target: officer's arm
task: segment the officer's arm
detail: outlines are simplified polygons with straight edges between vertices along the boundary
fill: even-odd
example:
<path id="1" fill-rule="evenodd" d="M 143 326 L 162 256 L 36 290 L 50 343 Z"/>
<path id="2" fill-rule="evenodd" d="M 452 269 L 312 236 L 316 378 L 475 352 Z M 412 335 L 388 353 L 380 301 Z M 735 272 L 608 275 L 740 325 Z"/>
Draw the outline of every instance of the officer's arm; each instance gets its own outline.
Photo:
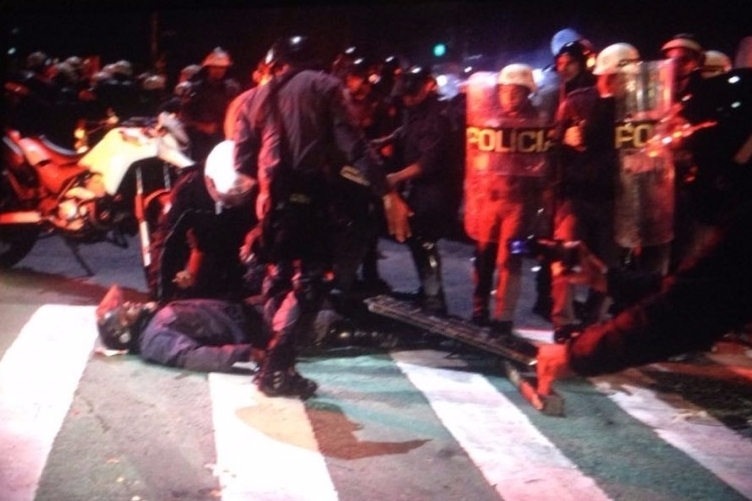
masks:
<path id="1" fill-rule="evenodd" d="M 233 133 L 234 147 L 234 166 L 236 171 L 249 175 L 254 179 L 258 179 L 258 157 L 260 146 L 260 142 L 253 125 L 253 118 L 249 116 L 249 111 L 252 98 L 245 98 L 237 110 L 235 124 Z"/>

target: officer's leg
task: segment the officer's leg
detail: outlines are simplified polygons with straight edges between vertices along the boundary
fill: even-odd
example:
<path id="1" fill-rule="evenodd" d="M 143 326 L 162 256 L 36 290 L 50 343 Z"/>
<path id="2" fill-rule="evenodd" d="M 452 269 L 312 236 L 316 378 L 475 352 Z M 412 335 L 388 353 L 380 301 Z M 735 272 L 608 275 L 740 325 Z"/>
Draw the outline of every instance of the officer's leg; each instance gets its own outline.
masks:
<path id="1" fill-rule="evenodd" d="M 554 341 L 561 342 L 568 338 L 573 330 L 576 320 L 574 312 L 574 287 L 570 282 L 567 275 L 568 269 L 562 261 L 552 261 L 551 266 L 552 285 L 551 289 L 552 301 L 551 318 L 554 328 Z M 568 241 L 576 239 L 578 222 L 572 202 L 568 201 L 557 206 L 554 229 L 554 239 Z"/>
<path id="2" fill-rule="evenodd" d="M 498 272 L 493 319 L 491 323 L 492 334 L 511 335 L 514 316 L 521 291 L 522 269 L 522 257 L 509 252 L 508 241 L 518 239 L 527 234 L 525 205 L 516 203 L 504 203 L 503 217 L 500 229 L 498 252 L 496 259 Z"/>
<path id="3" fill-rule="evenodd" d="M 498 244 L 493 242 L 483 243 L 478 242 L 475 247 L 473 264 L 474 280 L 475 286 L 473 291 L 472 304 L 472 320 L 476 325 L 483 326 L 488 324 L 489 318 L 489 305 L 490 293 L 492 288 L 495 269 L 496 257 L 498 250 Z"/>
<path id="4" fill-rule="evenodd" d="M 421 306 L 432 313 L 446 314 L 446 307 L 443 286 L 442 275 L 441 258 L 436 240 L 414 235 L 407 240 L 420 282 L 420 290 Z"/>
<path id="5" fill-rule="evenodd" d="M 290 287 L 273 315 L 271 326 L 273 334 L 259 378 L 259 389 L 270 396 L 295 394 L 305 397 L 310 396 L 316 389 L 315 383 L 303 378 L 295 370 L 295 363 L 297 355 L 297 346 L 302 336 L 310 336 L 315 318 L 325 297 L 324 276 L 324 266 L 303 262 L 289 283 Z M 273 311 L 271 307 L 267 313 Z"/>

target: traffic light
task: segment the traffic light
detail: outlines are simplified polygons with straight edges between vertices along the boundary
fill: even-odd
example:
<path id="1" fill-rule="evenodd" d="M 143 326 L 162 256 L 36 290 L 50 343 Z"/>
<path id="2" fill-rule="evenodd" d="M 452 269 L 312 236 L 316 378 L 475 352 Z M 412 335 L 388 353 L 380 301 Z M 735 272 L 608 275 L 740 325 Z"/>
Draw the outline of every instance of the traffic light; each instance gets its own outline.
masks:
<path id="1" fill-rule="evenodd" d="M 447 48 L 446 44 L 442 43 L 438 43 L 433 46 L 433 53 L 435 57 L 441 57 L 445 55 L 446 54 Z"/>

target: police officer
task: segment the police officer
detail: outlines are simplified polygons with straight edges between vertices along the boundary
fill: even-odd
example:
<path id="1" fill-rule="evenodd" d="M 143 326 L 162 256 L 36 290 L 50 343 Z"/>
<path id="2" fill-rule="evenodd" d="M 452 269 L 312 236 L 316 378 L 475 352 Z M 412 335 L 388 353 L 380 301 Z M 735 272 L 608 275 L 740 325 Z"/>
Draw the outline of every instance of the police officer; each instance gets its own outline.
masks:
<path id="1" fill-rule="evenodd" d="M 9 73 L 8 78 L 4 83 L 6 92 L 4 94 L 8 124 L 11 127 L 19 131 L 21 135 L 39 135 L 48 133 L 52 125 L 57 89 L 50 77 L 50 68 L 52 64 L 46 53 L 37 50 L 27 56 L 25 69 L 20 70 Z"/>
<path id="2" fill-rule="evenodd" d="M 388 139 L 394 146 L 394 163 L 398 170 L 388 175 L 389 184 L 403 193 L 413 214 L 411 219 L 412 237 L 407 241 L 420 282 L 417 298 L 422 308 L 432 313 L 443 314 L 447 312 L 443 286 L 442 263 L 437 241 L 444 236 L 455 221 L 451 200 L 454 164 L 456 160 L 451 151 L 452 125 L 445 106 L 438 98 L 435 79 L 429 70 L 420 66 L 412 66 L 406 70 L 395 87 L 395 94 L 400 97 L 405 111 L 402 124 Z"/>
<path id="3" fill-rule="evenodd" d="M 466 232 L 476 240 L 474 265 L 473 322 L 485 326 L 489 321 L 489 302 L 495 271 L 499 275 L 496 282 L 495 305 L 490 325 L 492 335 L 507 336 L 511 334 L 514 316 L 521 288 L 523 256 L 510 252 L 508 242 L 533 234 L 533 224 L 544 188 L 547 171 L 547 155 L 550 118 L 533 106 L 531 96 L 537 88 L 533 76 L 533 69 L 527 64 L 513 63 L 502 68 L 498 75 L 497 107 L 491 109 L 499 111 L 481 123 L 475 124 L 507 136 L 506 151 L 481 152 L 468 133 L 468 151 L 469 166 L 466 170 L 465 217 Z M 532 138 L 527 142 L 538 146 L 521 148 L 511 138 L 524 131 Z M 476 91 L 471 84 L 470 92 Z"/>
<path id="4" fill-rule="evenodd" d="M 341 216 L 360 223 L 343 225 L 335 251 L 339 254 L 335 261 L 337 284 L 345 292 L 361 285 L 365 292 L 386 292 L 389 288 L 388 284 L 381 279 L 378 269 L 379 252 L 378 241 L 383 231 L 383 217 L 380 199 L 369 194 L 366 188 L 357 189 L 353 183 L 347 183 L 349 190 L 342 190 Z M 343 80 L 347 106 L 368 140 L 373 140 L 389 134 L 396 128 L 391 118 L 388 103 L 375 92 L 373 86 L 376 68 L 369 58 L 360 56 L 348 61 L 341 56 L 335 62 L 336 72 Z M 355 273 L 360 266 L 362 282 L 357 282 Z M 388 160 L 392 156 L 382 155 L 389 171 Z"/>
<path id="5" fill-rule="evenodd" d="M 697 215 L 695 208 L 698 202 L 692 184 L 696 169 L 688 151 L 682 147 L 676 147 L 673 152 L 673 159 L 675 170 L 675 204 L 674 223 L 675 237 L 671 247 L 670 268 L 673 272 L 692 252 L 695 246 Z M 661 53 L 663 57 L 671 60 L 674 64 L 674 90 L 673 98 L 678 104 L 685 97 L 689 83 L 693 79 L 701 79 L 701 70 L 704 60 L 704 51 L 702 46 L 693 34 L 687 33 L 680 33 L 668 40 L 661 48 Z"/>
<path id="6" fill-rule="evenodd" d="M 181 104 L 181 118 L 185 122 L 187 131 L 191 140 L 191 153 L 190 157 L 200 164 L 204 162 L 211 149 L 224 139 L 224 121 L 226 110 L 229 104 L 240 92 L 240 84 L 227 73 L 233 63 L 229 53 L 220 47 L 216 47 L 203 60 L 201 69 L 192 77 L 190 91 L 187 97 Z"/>
<path id="7" fill-rule="evenodd" d="M 661 46 L 661 53 L 663 57 L 674 61 L 674 100 L 680 101 L 686 92 L 690 77 L 700 71 L 704 61 L 704 51 L 700 43 L 693 34 L 685 33 L 681 33 L 674 36 Z"/>
<path id="8" fill-rule="evenodd" d="M 719 221 L 717 238 L 696 260 L 684 263 L 677 272 L 665 280 L 661 291 L 638 302 L 608 322 L 588 328 L 564 345 L 544 345 L 539 350 L 537 362 L 540 394 L 548 394 L 552 381 L 573 371 L 584 377 L 619 371 L 626 368 L 660 361 L 672 356 L 698 350 L 706 350 L 715 342 L 732 330 L 752 320 L 752 261 L 749 257 L 752 252 L 752 206 L 748 195 L 752 182 L 752 69 L 737 69 L 723 75 L 693 82 L 681 113 L 692 125 L 713 123 L 710 127 L 699 128 L 689 138 L 688 148 L 692 153 L 698 169 L 698 180 L 718 203 L 712 206 L 706 206 L 707 216 Z M 593 277 L 606 284 L 610 275 L 594 273 Z"/>
<path id="9" fill-rule="evenodd" d="M 569 94 L 559 108 L 556 120 L 556 138 L 560 145 L 558 152 L 561 172 L 557 190 L 556 213 L 554 221 L 554 238 L 562 240 L 582 240 L 601 259 L 609 266 L 618 264 L 618 253 L 614 238 L 614 209 L 619 163 L 614 136 L 618 100 L 623 99 L 625 93 L 623 72 L 630 71 L 639 60 L 639 53 L 631 44 L 617 43 L 604 48 L 598 55 L 593 73 L 598 77 L 596 86 L 579 89 Z M 578 322 L 574 309 L 575 289 L 566 277 L 570 270 L 565 262 L 555 261 L 551 264 L 552 282 L 554 338 L 558 341 L 566 340 Z M 600 291 L 589 289 L 588 310 L 583 314 L 585 323 L 603 320 L 608 305 L 607 296 Z"/>
<path id="10" fill-rule="evenodd" d="M 591 70 L 594 64 L 595 54 L 590 42 L 577 34 L 577 39 L 557 45 L 558 49 L 554 54 L 554 68 L 556 76 L 553 83 L 549 84 L 540 91 L 539 107 L 545 112 L 554 116 L 559 105 L 570 93 L 578 89 L 594 86 L 596 80 Z M 533 312 L 546 319 L 550 320 L 552 305 L 550 263 L 544 260 L 536 275 L 536 300 L 533 306 Z M 544 227 L 539 230 L 550 235 L 552 231 L 555 197 L 549 189 L 544 196 L 539 223 Z M 551 172 L 553 176 L 553 186 L 557 183 L 560 172 L 557 159 L 554 155 Z M 560 37 L 568 34 L 564 31 Z"/>
<path id="11" fill-rule="evenodd" d="M 387 222 L 398 240 L 402 241 L 409 235 L 406 206 L 396 193 L 389 192 L 384 173 L 369 152 L 361 131 L 352 120 L 345 104 L 340 80 L 320 70 L 311 40 L 303 35 L 278 39 L 266 55 L 273 75 L 268 84 L 255 87 L 241 105 L 235 129 L 235 164 L 237 169 L 258 181 L 260 189 L 256 207 L 262 229 L 261 252 L 269 264 L 263 292 L 265 321 L 272 337 L 267 355 L 257 379 L 259 390 L 270 396 L 295 395 L 306 398 L 316 391 L 316 383 L 301 376 L 295 368 L 299 338 L 310 335 L 312 323 L 325 297 L 327 272 L 331 265 L 331 232 L 329 216 L 331 178 L 343 172 L 356 181 L 370 186 L 376 194 L 382 195 Z"/>
<path id="12" fill-rule="evenodd" d="M 212 298 L 230 300 L 238 300 L 254 293 L 245 282 L 246 268 L 239 254 L 247 235 L 257 223 L 253 207 L 255 201 L 256 185 L 250 178 L 234 171 L 232 142 L 226 141 L 215 147 L 207 159 L 205 169 L 193 168 L 181 176 L 170 193 L 169 210 L 162 217 L 156 230 L 152 246 L 153 266 L 149 272 L 151 297 L 163 304 L 171 300 L 193 298 Z"/>
<path id="13" fill-rule="evenodd" d="M 103 69 L 110 77 L 96 82 L 91 90 L 95 96 L 95 100 L 92 104 L 93 112 L 97 118 L 103 118 L 113 114 L 121 119 L 127 119 L 139 115 L 142 109 L 140 99 L 140 93 L 138 85 L 134 80 L 132 62 L 123 59 L 107 65 Z"/>

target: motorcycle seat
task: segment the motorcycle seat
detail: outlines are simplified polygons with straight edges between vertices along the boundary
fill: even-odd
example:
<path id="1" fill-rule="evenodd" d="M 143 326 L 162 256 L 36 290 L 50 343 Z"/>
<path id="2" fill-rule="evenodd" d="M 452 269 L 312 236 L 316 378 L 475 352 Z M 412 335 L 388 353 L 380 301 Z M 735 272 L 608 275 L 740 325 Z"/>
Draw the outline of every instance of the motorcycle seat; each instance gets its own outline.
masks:
<path id="1" fill-rule="evenodd" d="M 63 164 L 70 164 L 77 163 L 78 161 L 83 155 L 73 150 L 59 146 L 49 140 L 46 136 L 42 135 L 39 138 L 46 151 L 52 156 L 53 162 Z"/>
<path id="2" fill-rule="evenodd" d="M 51 163 L 62 166 L 73 165 L 79 161 L 82 155 L 70 150 L 57 146 L 42 136 L 35 138 L 21 138 L 18 142 L 26 157 L 32 165 L 37 166 L 45 165 Z"/>

